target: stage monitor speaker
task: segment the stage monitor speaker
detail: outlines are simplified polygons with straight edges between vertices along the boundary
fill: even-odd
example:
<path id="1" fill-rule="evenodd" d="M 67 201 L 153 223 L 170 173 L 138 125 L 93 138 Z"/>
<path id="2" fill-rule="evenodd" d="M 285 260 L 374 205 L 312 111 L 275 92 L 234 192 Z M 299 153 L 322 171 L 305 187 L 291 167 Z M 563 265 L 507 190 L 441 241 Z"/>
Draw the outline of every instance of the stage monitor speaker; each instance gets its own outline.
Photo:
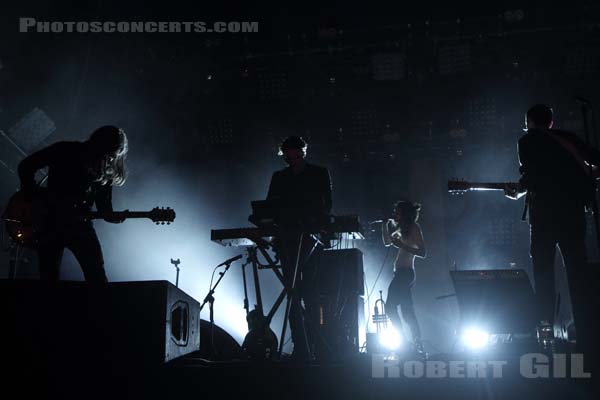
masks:
<path id="1" fill-rule="evenodd" d="M 19 352 L 23 349 L 29 357 L 48 360 L 79 360 L 83 357 L 111 364 L 126 362 L 143 362 L 146 366 L 162 364 L 200 349 L 200 336 L 199 303 L 191 297 L 167 281 L 120 282 L 99 286 L 95 286 L 80 282 L 64 282 L 50 283 L 34 280 L 0 281 L 0 312 L 4 320 L 8 322 L 0 335 L 6 349 Z"/>
<path id="2" fill-rule="evenodd" d="M 533 291 L 527 275 L 523 269 L 498 269 L 496 270 L 478 270 L 454 271 L 450 272 L 454 285 L 460 311 L 462 327 L 475 326 L 486 330 L 490 333 L 500 334 L 505 333 L 532 333 L 536 326 L 535 315 L 535 304 Z"/>

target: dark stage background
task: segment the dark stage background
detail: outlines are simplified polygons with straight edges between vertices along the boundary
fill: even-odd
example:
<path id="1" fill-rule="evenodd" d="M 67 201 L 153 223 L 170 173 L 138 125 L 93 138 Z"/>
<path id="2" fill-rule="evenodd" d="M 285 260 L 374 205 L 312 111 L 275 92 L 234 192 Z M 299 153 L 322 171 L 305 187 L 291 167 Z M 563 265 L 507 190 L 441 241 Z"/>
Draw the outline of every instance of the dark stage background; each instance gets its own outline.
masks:
<path id="1" fill-rule="evenodd" d="M 381 289 L 384 295 L 392 275 L 393 252 L 387 255 L 378 231 L 370 232 L 368 222 L 389 216 L 392 202 L 405 197 L 422 203 L 421 223 L 428 248 L 428 259 L 415 261 L 418 279 L 413 293 L 424 336 L 433 350 L 449 351 L 459 314 L 454 298 L 438 300 L 434 297 L 452 293 L 450 269 L 522 268 L 530 273 L 528 224 L 521 221 L 522 201 L 509 201 L 499 191 L 452 196 L 446 192 L 446 181 L 453 177 L 485 181 L 518 180 L 517 140 L 523 133 L 525 110 L 534 103 L 546 103 L 555 108 L 556 126 L 582 134 L 582 119 L 574 94 L 599 101 L 600 45 L 599 6 L 590 1 L 565 5 L 499 4 L 476 8 L 452 7 L 381 11 L 376 15 L 328 8 L 301 14 L 263 7 L 248 10 L 236 3 L 228 10 L 167 11 L 142 5 L 71 4 L 15 5 L 2 18 L 0 46 L 0 129 L 6 132 L 36 106 L 55 122 L 56 131 L 36 147 L 60 140 L 84 140 L 98 125 L 113 124 L 122 127 L 130 137 L 129 181 L 114 192 L 114 209 L 149 209 L 157 205 L 174 207 L 178 216 L 173 226 L 156 227 L 145 221 L 129 221 L 119 226 L 97 222 L 110 281 L 176 279 L 169 258 L 181 258 L 180 288 L 201 301 L 208 289 L 213 266 L 241 251 L 211 243 L 209 229 L 246 226 L 252 200 L 264 198 L 272 172 L 284 166 L 275 151 L 282 138 L 294 134 L 308 139 L 310 161 L 330 167 L 334 188 L 334 214 L 360 214 L 368 239 L 357 245 L 364 251 L 369 313 Z M 87 34 L 18 33 L 18 16 L 45 20 L 243 20 L 259 22 L 259 33 L 242 34 Z M 233 266 L 216 293 L 216 322 L 241 341 L 246 330 L 240 269 Z M 19 185 L 13 171 L 21 157 L 3 138 L 0 155 L 0 200 L 4 203 Z M 262 272 L 266 306 L 271 304 L 280 288 L 273 276 Z M 83 279 L 78 266 L 68 254 L 61 274 L 64 279 Z M 19 276 L 36 277 L 35 256 L 28 254 Z M 7 256 L 2 252 L 1 275 L 6 274 Z M 563 271 L 559 268 L 560 286 L 565 285 Z M 281 312 L 273 327 L 279 332 Z"/>

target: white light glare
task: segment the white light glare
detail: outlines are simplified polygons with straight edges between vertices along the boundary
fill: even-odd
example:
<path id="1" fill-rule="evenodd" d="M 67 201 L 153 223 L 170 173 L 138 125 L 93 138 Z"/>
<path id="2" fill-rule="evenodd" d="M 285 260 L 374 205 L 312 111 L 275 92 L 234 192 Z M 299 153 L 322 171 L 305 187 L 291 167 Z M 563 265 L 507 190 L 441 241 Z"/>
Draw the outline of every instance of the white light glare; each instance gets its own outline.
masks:
<path id="1" fill-rule="evenodd" d="M 381 332 L 379 336 L 379 342 L 381 346 L 389 350 L 395 350 L 399 349 L 402 343 L 401 336 L 395 329 L 389 327 Z"/>
<path id="2" fill-rule="evenodd" d="M 465 345 L 472 349 L 480 349 L 485 347 L 489 343 L 490 335 L 489 333 L 481 329 L 472 327 L 464 330 L 462 340 Z"/>

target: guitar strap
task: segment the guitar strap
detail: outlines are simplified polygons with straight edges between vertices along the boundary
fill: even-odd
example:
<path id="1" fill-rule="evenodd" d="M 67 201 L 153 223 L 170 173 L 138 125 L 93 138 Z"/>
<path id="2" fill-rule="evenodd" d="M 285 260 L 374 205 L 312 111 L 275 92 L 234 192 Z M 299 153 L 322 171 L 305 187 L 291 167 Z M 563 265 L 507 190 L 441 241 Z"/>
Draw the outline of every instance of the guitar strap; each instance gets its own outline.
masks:
<path id="1" fill-rule="evenodd" d="M 583 156 L 574 143 L 560 136 L 549 131 L 548 134 L 559 144 L 568 152 L 572 155 L 572 156 L 577 162 L 588 176 L 592 176 L 592 165 L 585 160 Z"/>

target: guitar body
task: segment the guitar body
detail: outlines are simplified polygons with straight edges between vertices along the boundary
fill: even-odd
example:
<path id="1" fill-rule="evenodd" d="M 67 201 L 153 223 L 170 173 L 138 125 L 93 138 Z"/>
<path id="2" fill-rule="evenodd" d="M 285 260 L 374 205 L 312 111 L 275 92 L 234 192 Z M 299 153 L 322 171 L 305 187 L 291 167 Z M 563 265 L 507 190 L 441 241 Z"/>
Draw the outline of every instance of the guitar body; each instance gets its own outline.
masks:
<path id="1" fill-rule="evenodd" d="M 47 221 L 49 210 L 47 200 L 47 192 L 41 189 L 33 196 L 27 196 L 24 192 L 20 191 L 16 193 L 11 197 L 5 210 L 2 216 L 8 233 L 14 242 L 24 247 L 35 248 L 43 234 Z"/>
<path id="2" fill-rule="evenodd" d="M 247 357 L 255 361 L 275 359 L 278 351 L 278 340 L 276 335 L 266 323 L 266 319 L 264 315 L 255 309 L 248 314 L 247 318 L 249 330 L 243 341 L 242 348 Z"/>

